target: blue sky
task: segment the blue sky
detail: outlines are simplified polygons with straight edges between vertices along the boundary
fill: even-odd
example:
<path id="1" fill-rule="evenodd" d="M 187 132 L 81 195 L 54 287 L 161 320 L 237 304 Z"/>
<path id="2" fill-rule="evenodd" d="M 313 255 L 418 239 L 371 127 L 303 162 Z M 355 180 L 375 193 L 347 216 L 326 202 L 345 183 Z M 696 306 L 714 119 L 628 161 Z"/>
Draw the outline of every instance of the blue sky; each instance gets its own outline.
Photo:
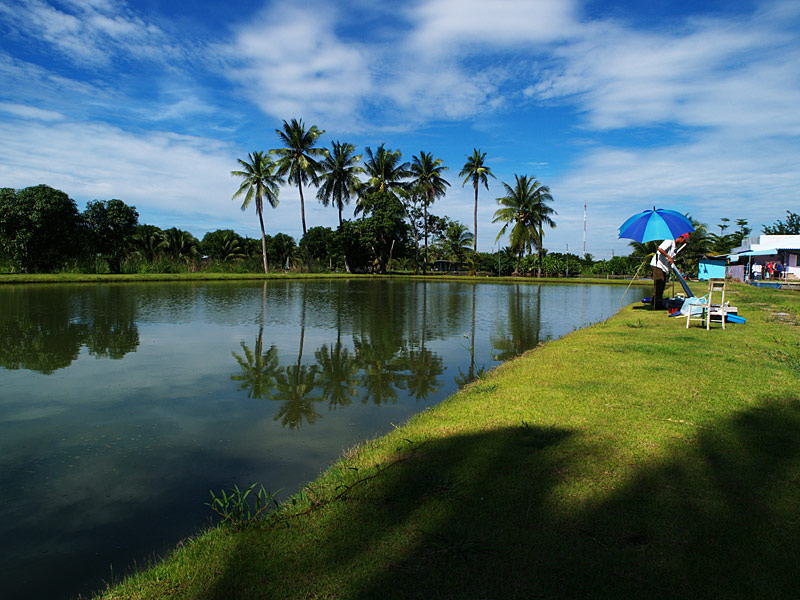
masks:
<path id="1" fill-rule="evenodd" d="M 584 202 L 587 207 L 586 251 L 599 258 L 628 253 L 627 241 L 617 239 L 617 228 L 630 215 L 655 205 L 688 213 L 714 230 L 722 217 L 747 219 L 755 232 L 800 207 L 800 4 L 796 0 L 617 2 L 565 0 L 461 0 L 298 2 L 60 0 L 1 0 L 0 5 L 0 186 L 19 188 L 44 183 L 66 191 L 83 209 L 88 200 L 118 198 L 137 207 L 141 223 L 187 228 L 200 238 L 206 231 L 227 227 L 254 238 L 260 231 L 253 211 L 242 213 L 231 197 L 238 185 L 229 173 L 248 152 L 277 147 L 276 129 L 284 119 L 300 118 L 325 130 L 321 145 L 337 140 L 374 148 L 383 142 L 409 159 L 422 150 L 444 159 L 451 188 L 432 210 L 472 226 L 473 193 L 457 176 L 468 154 L 479 147 L 498 178 L 479 194 L 478 249 L 492 251 L 499 227 L 491 222 L 504 182 L 513 183 L 515 174 L 534 176 L 552 190 L 557 228 L 546 232 L 545 246 L 552 251 L 583 252 Z M 265 214 L 268 233 L 284 232 L 299 238 L 301 229 L 298 191 L 282 188 L 279 207 Z M 318 204 L 311 189 L 306 195 L 307 225 L 336 226 L 336 211 Z"/>

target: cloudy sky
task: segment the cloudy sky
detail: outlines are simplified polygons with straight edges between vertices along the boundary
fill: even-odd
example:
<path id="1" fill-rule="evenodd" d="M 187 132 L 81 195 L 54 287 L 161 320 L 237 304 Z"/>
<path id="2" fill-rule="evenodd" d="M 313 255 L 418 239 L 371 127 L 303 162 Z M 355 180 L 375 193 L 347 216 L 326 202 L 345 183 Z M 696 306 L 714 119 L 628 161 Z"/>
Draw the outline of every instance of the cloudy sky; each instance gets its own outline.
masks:
<path id="1" fill-rule="evenodd" d="M 604 1 L 556 0 L 360 0 L 280 2 L 181 0 L 0 0 L 0 187 L 20 188 L 43 183 L 66 191 L 83 209 L 88 200 L 119 198 L 137 207 L 142 223 L 187 229 L 200 237 L 207 231 L 225 227 L 255 237 L 259 230 L 253 210 L 243 213 L 231 198 L 238 185 L 229 173 L 249 151 L 275 149 L 281 121 L 300 118 L 325 130 L 321 145 L 337 140 L 374 148 L 383 142 L 409 159 L 422 150 L 444 159 L 451 188 L 432 210 L 472 226 L 473 193 L 457 176 L 468 154 L 479 147 L 497 177 L 479 197 L 478 249 L 492 251 L 499 226 L 491 223 L 503 182 L 513 183 L 515 174 L 534 176 L 553 191 L 557 228 L 545 233 L 549 250 L 583 252 L 585 203 L 587 210 L 586 251 L 598 257 L 629 253 L 626 241 L 617 239 L 617 228 L 630 215 L 655 205 L 691 214 L 717 232 L 720 218 L 747 219 L 756 232 L 800 207 L 800 4 L 795 0 L 755 1 L 723 0 Z M 266 213 L 268 233 L 285 232 L 298 238 L 301 230 L 298 191 L 285 187 L 279 207 Z M 307 224 L 336 226 L 336 211 L 318 204 L 307 192 Z"/>

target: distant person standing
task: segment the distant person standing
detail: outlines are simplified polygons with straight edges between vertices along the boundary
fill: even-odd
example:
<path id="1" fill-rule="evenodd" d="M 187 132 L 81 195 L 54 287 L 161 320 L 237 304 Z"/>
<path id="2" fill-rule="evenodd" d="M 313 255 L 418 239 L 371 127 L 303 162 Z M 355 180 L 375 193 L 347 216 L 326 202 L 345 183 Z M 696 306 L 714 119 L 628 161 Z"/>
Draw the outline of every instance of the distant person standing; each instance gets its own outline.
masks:
<path id="1" fill-rule="evenodd" d="M 686 233 L 674 239 L 666 239 L 660 244 L 651 261 L 652 272 L 652 276 L 654 284 L 653 309 L 658 310 L 663 309 L 663 294 L 670 271 L 671 265 L 674 265 L 674 258 L 679 250 L 678 245 L 684 245 L 688 240 L 690 234 Z"/>
<path id="2" fill-rule="evenodd" d="M 762 269 L 762 265 L 759 263 L 755 263 L 753 266 L 754 279 L 759 280 L 757 279 L 761 279 Z"/>

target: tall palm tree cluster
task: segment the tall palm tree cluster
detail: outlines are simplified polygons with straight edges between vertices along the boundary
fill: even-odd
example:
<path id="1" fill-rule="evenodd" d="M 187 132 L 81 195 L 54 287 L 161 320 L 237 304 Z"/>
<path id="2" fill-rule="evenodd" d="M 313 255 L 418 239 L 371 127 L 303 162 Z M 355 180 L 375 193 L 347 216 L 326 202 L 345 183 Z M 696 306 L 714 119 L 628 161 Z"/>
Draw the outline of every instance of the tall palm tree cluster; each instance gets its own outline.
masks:
<path id="1" fill-rule="evenodd" d="M 307 127 L 302 119 L 291 119 L 275 130 L 281 146 L 267 152 L 251 152 L 246 160 L 239 159 L 240 169 L 230 172 L 242 181 L 233 198 L 242 198 L 242 211 L 254 204 L 261 228 L 264 272 L 269 272 L 263 212 L 265 199 L 273 209 L 278 205 L 279 186 L 286 183 L 297 187 L 299 195 L 306 269 L 311 263 L 307 239 L 304 187 L 316 186 L 318 200 L 325 206 L 333 205 L 337 210 L 340 230 L 343 224 L 342 212 L 345 205 L 356 199 L 355 216 L 379 218 L 384 223 L 400 217 L 408 220 L 415 244 L 415 253 L 425 275 L 430 261 L 429 237 L 435 229 L 446 256 L 458 261 L 464 258 L 470 243 L 473 253 L 477 253 L 477 219 L 479 187 L 489 189 L 488 178 L 495 177 L 485 160 L 486 154 L 477 149 L 468 157 L 459 174 L 463 185 L 471 184 L 475 192 L 473 232 L 459 223 L 437 218 L 429 213 L 430 206 L 445 195 L 450 184 L 443 175 L 448 169 L 441 159 L 423 150 L 404 163 L 401 151 L 388 149 L 383 143 L 374 151 L 367 146 L 365 161 L 350 142 L 333 141 L 330 150 L 318 146 L 318 140 L 326 132 L 314 126 Z M 553 200 L 547 187 L 526 176 L 517 176 L 514 189 L 505 184 L 506 196 L 496 199 L 501 206 L 493 221 L 505 223 L 498 234 L 498 240 L 510 229 L 511 248 L 520 261 L 526 250 L 539 249 L 541 265 L 543 228 L 556 226 L 552 218 L 556 213 L 547 203 Z M 395 240 L 387 229 L 376 228 L 372 245 L 380 270 L 385 271 L 387 251 L 390 260 Z M 350 271 L 345 253 L 345 268 Z"/>

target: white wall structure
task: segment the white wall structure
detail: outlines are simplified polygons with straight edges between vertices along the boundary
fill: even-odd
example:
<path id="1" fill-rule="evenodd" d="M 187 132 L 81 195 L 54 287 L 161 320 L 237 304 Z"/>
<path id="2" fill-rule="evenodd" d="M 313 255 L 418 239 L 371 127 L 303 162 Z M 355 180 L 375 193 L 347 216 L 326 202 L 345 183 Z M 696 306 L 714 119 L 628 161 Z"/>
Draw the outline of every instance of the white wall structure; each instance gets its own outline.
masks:
<path id="1" fill-rule="evenodd" d="M 758 262 L 763 265 L 771 261 L 781 261 L 785 275 L 793 275 L 800 278 L 800 235 L 760 235 L 744 239 L 742 246 L 733 249 L 729 257 L 732 261 L 737 260 L 747 262 L 749 256 L 750 264 Z M 735 257 L 744 254 L 743 256 Z"/>

